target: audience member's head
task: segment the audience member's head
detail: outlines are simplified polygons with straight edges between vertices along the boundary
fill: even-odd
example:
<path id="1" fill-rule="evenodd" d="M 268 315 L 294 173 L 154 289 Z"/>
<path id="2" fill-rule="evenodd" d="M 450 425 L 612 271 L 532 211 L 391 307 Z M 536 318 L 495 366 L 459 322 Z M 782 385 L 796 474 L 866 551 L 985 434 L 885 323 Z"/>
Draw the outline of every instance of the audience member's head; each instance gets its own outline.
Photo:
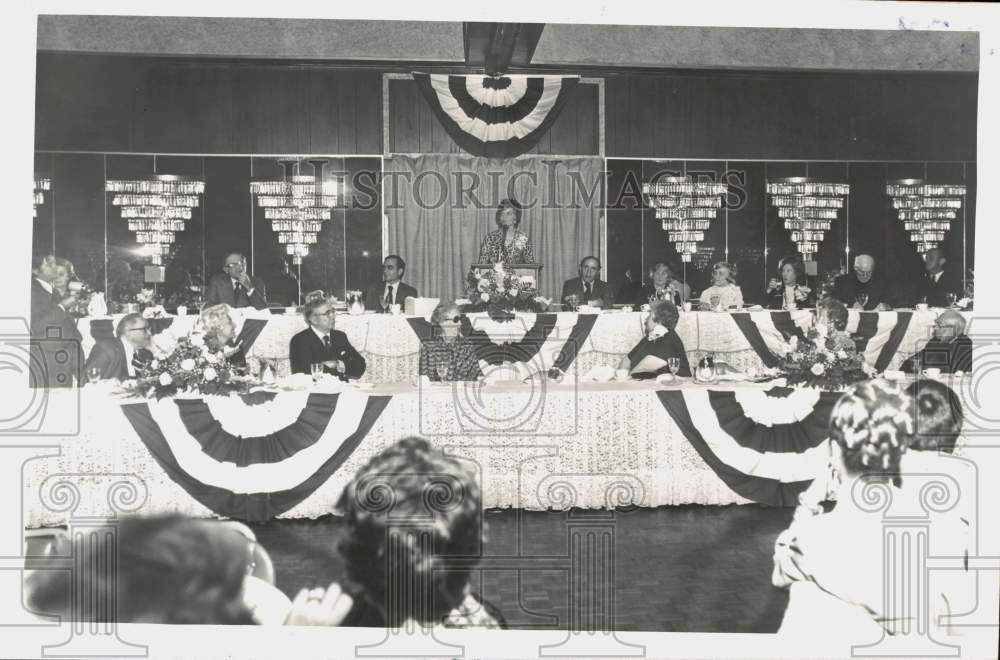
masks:
<path id="1" fill-rule="evenodd" d="M 426 625 L 435 625 L 465 598 L 474 560 L 482 554 L 483 528 L 479 486 L 473 474 L 459 461 L 430 446 L 427 440 L 409 436 L 397 442 L 370 460 L 346 487 L 337 506 L 344 514 L 347 533 L 338 547 L 346 563 L 347 578 L 361 587 L 365 599 L 383 611 L 387 627 L 396 628 L 411 619 Z M 447 557 L 464 558 L 468 564 L 459 568 L 446 566 Z"/>
<path id="2" fill-rule="evenodd" d="M 405 262 L 399 255 L 388 255 L 383 262 L 383 280 L 390 283 L 395 283 L 402 279 L 406 266 Z"/>
<path id="3" fill-rule="evenodd" d="M 728 284 L 736 284 L 736 270 L 734 265 L 724 261 L 715 263 L 712 268 L 712 282 L 714 286 L 725 286 Z"/>
<path id="4" fill-rule="evenodd" d="M 598 278 L 601 268 L 601 262 L 596 256 L 587 256 L 582 259 L 579 266 L 579 277 L 585 282 L 592 283 Z"/>
<path id="5" fill-rule="evenodd" d="M 196 324 L 196 328 L 204 333 L 205 341 L 216 344 L 216 349 L 226 345 L 234 339 L 236 327 L 230 313 L 231 308 L 223 303 L 211 306 L 203 310 Z"/>
<path id="6" fill-rule="evenodd" d="M 854 272 L 857 280 L 862 283 L 868 282 L 872 277 L 874 273 L 876 265 L 875 259 L 871 255 L 865 254 L 859 254 L 854 260 Z"/>
<path id="7" fill-rule="evenodd" d="M 958 397 L 952 389 L 938 380 L 920 379 L 908 385 L 907 394 L 912 397 L 915 423 L 915 432 L 909 443 L 909 449 L 921 451 L 940 451 L 952 453 L 961 431 L 964 417 L 962 407 Z"/>
<path id="8" fill-rule="evenodd" d="M 151 342 L 152 337 L 148 322 L 140 313 L 131 313 L 123 317 L 116 326 L 116 336 L 124 340 L 137 349 L 142 348 L 148 348 Z"/>
<path id="9" fill-rule="evenodd" d="M 914 430 L 910 397 L 897 386 L 887 381 L 879 379 L 856 384 L 840 398 L 831 413 L 831 438 L 839 449 L 840 456 L 848 477 L 863 477 L 880 481 L 890 481 L 897 486 L 901 486 L 900 461 Z"/>
<path id="10" fill-rule="evenodd" d="M 124 518 L 117 527 L 118 561 L 114 562 L 103 543 L 94 543 L 86 534 L 72 541 L 73 547 L 57 549 L 58 554 L 72 554 L 82 575 L 63 570 L 41 570 L 33 573 L 29 581 L 29 601 L 33 609 L 62 616 L 76 621 L 178 624 L 253 624 L 254 620 L 243 599 L 243 584 L 248 571 L 248 554 L 245 540 L 215 522 L 168 516 Z M 82 594 L 76 590 L 82 584 Z M 110 574 L 103 569 L 111 567 Z"/>
<path id="11" fill-rule="evenodd" d="M 458 305 L 453 301 L 442 301 L 436 306 L 431 315 L 431 325 L 438 328 L 445 327 L 458 327 L 461 319 Z"/>
<path id="12" fill-rule="evenodd" d="M 785 257 L 778 263 L 778 270 L 779 276 L 783 284 L 787 286 L 801 285 L 805 283 L 805 274 L 803 262 L 795 257 Z"/>
<path id="13" fill-rule="evenodd" d="M 926 251 L 924 255 L 925 269 L 928 274 L 935 274 L 943 270 L 947 260 L 945 253 L 941 248 L 934 247 Z"/>
<path id="14" fill-rule="evenodd" d="M 953 310 L 946 310 L 939 315 L 935 321 L 934 330 L 934 335 L 937 339 L 947 342 L 965 334 L 966 324 L 965 318 L 959 313 Z"/>
<path id="15" fill-rule="evenodd" d="M 646 320 L 646 328 L 647 332 L 651 331 L 654 326 L 658 324 L 663 326 L 672 332 L 675 329 L 679 319 L 679 314 L 677 308 L 672 302 L 665 300 L 658 300 L 650 304 L 650 312 Z"/>
<path id="16" fill-rule="evenodd" d="M 839 331 L 845 331 L 847 324 L 849 315 L 846 307 L 843 303 L 836 299 L 831 297 L 827 297 L 820 300 L 817 305 L 818 313 L 818 322 L 826 324 Z"/>
<path id="17" fill-rule="evenodd" d="M 307 324 L 317 330 L 324 334 L 328 333 L 335 328 L 336 318 L 335 311 L 329 301 L 324 298 L 314 298 L 305 304 L 302 308 L 303 317 Z"/>
<path id="18" fill-rule="evenodd" d="M 498 227 L 502 228 L 506 227 L 511 228 L 517 228 L 521 222 L 522 214 L 522 205 L 515 199 L 509 198 L 500 201 L 495 214 L 495 221 Z"/>

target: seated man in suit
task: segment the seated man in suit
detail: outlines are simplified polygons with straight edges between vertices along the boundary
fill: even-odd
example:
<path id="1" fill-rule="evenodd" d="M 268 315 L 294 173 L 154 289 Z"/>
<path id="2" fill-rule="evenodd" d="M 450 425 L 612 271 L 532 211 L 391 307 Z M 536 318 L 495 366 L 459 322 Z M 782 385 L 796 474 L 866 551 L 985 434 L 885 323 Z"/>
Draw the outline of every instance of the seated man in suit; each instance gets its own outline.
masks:
<path id="1" fill-rule="evenodd" d="M 611 309 L 614 302 L 614 297 L 610 287 L 606 283 L 598 278 L 601 268 L 600 260 L 592 255 L 581 260 L 579 268 L 579 276 L 565 281 L 563 286 L 561 298 L 564 310 L 572 312 L 576 305 L 585 305 L 592 304 L 603 309 Z"/>
<path id="2" fill-rule="evenodd" d="M 52 255 L 47 255 L 41 259 L 32 273 L 30 321 L 30 351 L 36 363 L 44 367 L 29 369 L 30 387 L 71 387 L 74 375 L 81 382 L 80 366 L 83 361 L 80 349 L 81 336 L 71 313 L 77 304 L 76 293 L 70 291 L 64 296 L 55 289 L 54 283 L 67 275 L 64 264 L 69 263 Z M 54 352 L 62 348 L 69 350 L 70 361 L 56 360 Z"/>
<path id="3" fill-rule="evenodd" d="M 147 321 L 137 312 L 123 317 L 117 325 L 115 338 L 99 340 L 92 349 L 86 361 L 86 373 L 89 374 L 92 369 L 100 369 L 100 379 L 111 379 L 124 380 L 137 377 L 146 366 L 154 359 L 149 349 L 151 341 L 151 332 Z"/>
<path id="4" fill-rule="evenodd" d="M 393 304 L 403 305 L 407 297 L 419 297 L 416 289 L 402 281 L 406 266 L 404 260 L 397 255 L 388 255 L 383 262 L 383 281 L 371 284 L 365 291 L 364 300 L 366 309 L 373 310 L 382 310 L 385 302 L 385 310 L 388 310 L 388 305 Z"/>
<path id="5" fill-rule="evenodd" d="M 953 373 L 959 371 L 970 373 L 973 366 L 973 345 L 971 339 L 964 334 L 966 325 L 964 317 L 956 311 L 948 310 L 938 316 L 935 322 L 933 337 L 922 350 L 905 361 L 901 367 L 904 372 L 910 373 L 929 368 L 938 368 L 943 373 Z"/>
<path id="6" fill-rule="evenodd" d="M 924 302 L 933 307 L 948 307 L 947 293 L 955 294 L 957 300 L 963 298 L 963 284 L 959 271 L 948 266 L 946 257 L 942 248 L 932 248 L 924 254 L 925 268 L 925 276 L 921 279 L 917 302 Z"/>
<path id="7" fill-rule="evenodd" d="M 839 300 L 850 309 L 887 311 L 891 309 L 889 287 L 881 275 L 876 273 L 876 263 L 873 256 L 866 254 L 859 254 L 854 261 L 854 271 L 840 276 L 835 280 L 834 286 L 833 297 Z M 858 297 L 867 296 L 863 304 Z"/>
<path id="8" fill-rule="evenodd" d="M 322 363 L 325 372 L 336 376 L 343 380 L 360 378 L 364 374 L 366 367 L 366 361 L 351 345 L 343 332 L 335 330 L 335 312 L 328 301 L 321 299 L 309 301 L 303 308 L 303 316 L 309 327 L 293 336 L 290 342 L 290 364 L 292 373 L 311 373 L 311 364 Z"/>
<path id="9" fill-rule="evenodd" d="M 246 260 L 242 254 L 233 252 L 227 255 L 224 262 L 224 272 L 212 276 L 207 287 L 205 301 L 205 307 L 209 307 L 219 304 L 225 304 L 235 308 L 252 306 L 257 309 L 263 309 L 267 307 L 266 295 L 263 281 L 258 278 L 251 279 L 246 272 Z"/>

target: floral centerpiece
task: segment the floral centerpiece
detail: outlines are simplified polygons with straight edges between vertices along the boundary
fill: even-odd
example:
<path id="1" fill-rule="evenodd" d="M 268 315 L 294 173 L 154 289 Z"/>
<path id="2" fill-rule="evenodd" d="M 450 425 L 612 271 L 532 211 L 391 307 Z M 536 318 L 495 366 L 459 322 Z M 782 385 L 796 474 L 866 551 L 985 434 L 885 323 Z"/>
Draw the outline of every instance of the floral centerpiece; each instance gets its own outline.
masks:
<path id="1" fill-rule="evenodd" d="M 482 271 L 478 273 L 472 270 L 467 274 L 465 295 L 471 301 L 465 311 L 486 311 L 493 320 L 508 321 L 514 318 L 513 311 L 540 312 L 546 308 L 545 299 L 539 296 L 532 277 L 515 274 L 505 270 L 503 262 L 497 262 L 492 271 Z"/>
<path id="2" fill-rule="evenodd" d="M 837 330 L 824 323 L 818 323 L 808 330 L 805 341 L 801 342 L 794 335 L 785 346 L 785 354 L 779 365 L 779 369 L 785 374 L 788 386 L 803 385 L 829 390 L 838 390 L 875 375 L 872 370 L 857 351 L 853 340 L 846 332 Z"/>
<path id="3" fill-rule="evenodd" d="M 159 399 L 183 392 L 220 395 L 247 390 L 248 382 L 243 375 L 229 364 L 224 350 L 213 350 L 205 341 L 203 335 L 194 332 L 171 343 L 165 333 L 161 333 L 153 344 L 154 358 L 139 374 L 136 383 L 136 392 Z"/>

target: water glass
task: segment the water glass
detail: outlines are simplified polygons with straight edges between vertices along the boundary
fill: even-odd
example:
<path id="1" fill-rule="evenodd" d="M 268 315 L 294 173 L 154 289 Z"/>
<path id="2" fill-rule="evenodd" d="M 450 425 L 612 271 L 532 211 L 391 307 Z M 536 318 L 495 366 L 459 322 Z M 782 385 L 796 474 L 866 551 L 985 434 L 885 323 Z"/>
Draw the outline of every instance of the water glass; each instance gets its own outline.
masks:
<path id="1" fill-rule="evenodd" d="M 720 311 L 721 303 L 721 295 L 712 295 L 710 298 L 710 302 L 711 308 L 715 311 Z"/>
<path id="2" fill-rule="evenodd" d="M 856 301 L 862 308 L 862 309 L 866 307 L 868 300 L 868 295 L 863 293 L 856 296 Z"/>
<path id="3" fill-rule="evenodd" d="M 680 364 L 679 357 L 672 356 L 667 358 L 666 362 L 669 370 L 671 374 L 676 375 Z"/>
<path id="4" fill-rule="evenodd" d="M 956 305 L 957 299 L 957 295 L 954 293 L 946 293 L 946 299 L 949 307 L 954 308 Z"/>
<path id="5" fill-rule="evenodd" d="M 318 383 L 324 372 L 324 366 L 322 362 L 318 363 L 311 363 L 311 372 L 314 382 L 314 383 Z"/>
<path id="6" fill-rule="evenodd" d="M 438 364 L 435 368 L 438 377 L 441 382 L 446 382 L 448 374 L 448 366 L 443 364 Z"/>
<path id="7" fill-rule="evenodd" d="M 91 367 L 87 369 L 87 373 L 88 381 L 92 383 L 97 383 L 101 381 L 102 370 L 98 367 Z"/>

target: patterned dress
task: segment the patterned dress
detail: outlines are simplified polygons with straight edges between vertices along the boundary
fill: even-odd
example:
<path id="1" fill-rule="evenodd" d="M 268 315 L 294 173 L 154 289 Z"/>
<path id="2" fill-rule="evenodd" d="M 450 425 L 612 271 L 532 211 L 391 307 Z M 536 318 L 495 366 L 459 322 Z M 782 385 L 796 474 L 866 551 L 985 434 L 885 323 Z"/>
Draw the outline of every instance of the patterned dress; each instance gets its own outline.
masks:
<path id="1" fill-rule="evenodd" d="M 419 363 L 419 375 L 428 376 L 433 381 L 439 381 L 438 366 L 446 369 L 445 379 L 449 381 L 475 381 L 482 375 L 474 344 L 465 337 L 460 336 L 451 341 L 446 341 L 438 335 L 422 341 Z"/>
<path id="2" fill-rule="evenodd" d="M 498 229 L 488 233 L 481 244 L 477 263 L 488 264 L 500 261 L 517 264 L 528 263 L 535 263 L 531 244 L 527 235 L 516 229 L 512 230 L 514 238 L 510 248 L 505 252 L 504 238 L 502 230 Z"/>

